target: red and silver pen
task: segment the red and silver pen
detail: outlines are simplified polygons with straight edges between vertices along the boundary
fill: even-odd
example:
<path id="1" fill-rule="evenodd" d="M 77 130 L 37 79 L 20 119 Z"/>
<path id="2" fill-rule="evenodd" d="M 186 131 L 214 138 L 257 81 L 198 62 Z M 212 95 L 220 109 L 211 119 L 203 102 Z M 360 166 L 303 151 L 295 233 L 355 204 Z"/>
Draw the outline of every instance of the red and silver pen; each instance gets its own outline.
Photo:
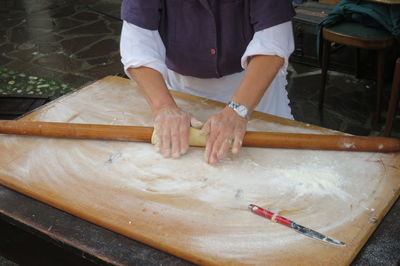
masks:
<path id="1" fill-rule="evenodd" d="M 313 230 L 298 224 L 288 219 L 278 215 L 270 211 L 264 209 L 260 207 L 253 204 L 250 204 L 248 207 L 252 212 L 269 219 L 273 222 L 275 222 L 284 225 L 293 229 L 298 232 L 303 234 L 314 239 L 315 239 L 332 244 L 341 246 L 345 246 L 346 244 L 345 243 L 329 237 L 322 234 Z"/>

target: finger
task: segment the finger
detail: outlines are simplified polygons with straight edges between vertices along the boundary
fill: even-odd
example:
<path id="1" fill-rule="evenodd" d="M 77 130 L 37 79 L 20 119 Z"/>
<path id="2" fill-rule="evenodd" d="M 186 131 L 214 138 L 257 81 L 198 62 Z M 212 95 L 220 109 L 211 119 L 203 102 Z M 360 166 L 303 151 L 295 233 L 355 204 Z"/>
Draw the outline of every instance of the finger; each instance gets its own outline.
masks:
<path id="1" fill-rule="evenodd" d="M 239 153 L 242 146 L 242 142 L 241 138 L 238 138 L 236 137 L 233 143 L 232 149 L 232 153 L 234 154 L 238 154 Z"/>
<path id="2" fill-rule="evenodd" d="M 181 124 L 180 127 L 180 153 L 181 155 L 186 154 L 189 148 L 189 133 L 190 129 L 188 125 L 186 124 Z"/>
<path id="3" fill-rule="evenodd" d="M 219 134 L 217 138 L 215 140 L 213 144 L 212 150 L 210 155 L 209 162 L 212 165 L 216 165 L 220 159 L 221 157 L 221 160 L 224 156 L 223 146 L 224 144 L 224 139 L 225 139 L 222 134 Z M 229 149 L 229 146 L 228 147 Z"/>
<path id="4" fill-rule="evenodd" d="M 156 133 L 155 144 L 155 148 L 156 152 L 160 153 L 161 151 L 162 136 L 162 132 L 158 125 L 155 125 L 154 128 L 156 129 L 154 129 Z"/>
<path id="5" fill-rule="evenodd" d="M 209 137 L 207 142 L 206 145 L 204 155 L 204 160 L 208 163 L 210 163 L 210 159 L 211 153 L 213 149 L 214 140 L 213 140 Z"/>
<path id="6" fill-rule="evenodd" d="M 211 130 L 211 123 L 209 120 L 202 126 L 201 130 L 201 134 L 206 136 L 209 135 L 209 134 Z"/>
<path id="7" fill-rule="evenodd" d="M 219 160 L 223 159 L 231 147 L 232 147 L 233 139 L 232 137 L 227 137 L 223 139 L 219 149 L 217 153 L 217 159 Z"/>
<path id="8" fill-rule="evenodd" d="M 155 145 L 155 151 L 158 153 L 162 152 L 161 151 L 161 145 L 162 141 L 161 140 L 161 136 L 157 134 L 156 136 Z"/>
<path id="9" fill-rule="evenodd" d="M 209 122 L 207 122 L 205 126 L 204 126 L 202 130 L 206 127 L 206 130 L 207 130 L 212 133 L 210 133 L 207 141 L 205 150 L 204 154 L 204 158 L 207 163 L 210 163 L 210 157 L 213 150 L 213 148 L 215 141 L 217 137 L 217 133 L 215 131 L 211 131 L 211 127 Z M 205 132 L 207 132 L 206 131 L 202 131 Z"/>
<path id="10" fill-rule="evenodd" d="M 233 154 L 237 154 L 239 153 L 242 146 L 242 142 L 245 134 L 245 130 L 247 129 L 243 129 L 241 132 L 236 134 L 234 140 L 232 148 L 232 152 Z"/>
<path id="11" fill-rule="evenodd" d="M 192 127 L 200 129 L 203 125 L 203 123 L 194 117 L 192 115 L 190 123 Z"/>
<path id="12" fill-rule="evenodd" d="M 161 136 L 162 141 L 161 146 L 161 153 L 165 158 L 169 158 L 171 153 L 171 135 L 170 131 L 165 129 L 164 131 L 163 129 L 162 138 Z"/>
<path id="13" fill-rule="evenodd" d="M 177 127 L 173 127 L 171 130 L 171 147 L 172 157 L 175 158 L 179 158 L 180 156 L 180 129 Z"/>

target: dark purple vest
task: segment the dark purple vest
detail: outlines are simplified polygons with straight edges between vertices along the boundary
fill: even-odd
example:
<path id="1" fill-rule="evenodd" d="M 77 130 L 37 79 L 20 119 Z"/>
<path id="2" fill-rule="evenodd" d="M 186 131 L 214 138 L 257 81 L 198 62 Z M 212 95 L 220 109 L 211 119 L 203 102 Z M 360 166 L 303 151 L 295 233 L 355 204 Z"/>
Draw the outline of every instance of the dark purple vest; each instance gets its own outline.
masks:
<path id="1" fill-rule="evenodd" d="M 123 0 L 121 14 L 123 20 L 145 29 L 152 30 L 158 30 L 166 48 L 166 64 L 168 68 L 183 75 L 201 78 L 216 78 L 242 71 L 240 60 L 255 32 L 292 20 L 294 13 L 291 0 Z"/>

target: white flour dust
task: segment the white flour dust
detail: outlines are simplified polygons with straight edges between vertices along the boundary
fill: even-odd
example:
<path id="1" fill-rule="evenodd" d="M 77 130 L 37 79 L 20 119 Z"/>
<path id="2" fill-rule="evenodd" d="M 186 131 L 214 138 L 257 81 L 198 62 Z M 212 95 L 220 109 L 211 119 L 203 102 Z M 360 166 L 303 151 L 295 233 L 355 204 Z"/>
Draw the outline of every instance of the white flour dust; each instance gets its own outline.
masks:
<path id="1" fill-rule="evenodd" d="M 202 161 L 202 149 L 193 148 L 188 154 L 179 160 L 165 159 L 154 153 L 153 148 L 146 145 L 135 145 L 134 148 L 127 147 L 118 152 L 118 160 L 113 160 L 113 164 L 108 166 L 108 170 L 123 176 L 131 176 L 130 186 L 153 193 L 168 194 L 188 194 L 204 202 L 224 205 L 238 199 L 249 203 L 260 198 L 265 202 L 272 198 L 278 198 L 284 195 L 291 194 L 293 199 L 301 197 L 323 197 L 328 196 L 340 200 L 345 200 L 349 198 L 346 186 L 349 186 L 350 175 L 355 175 L 361 172 L 369 171 L 376 175 L 381 170 L 379 166 L 366 169 L 361 161 L 359 165 L 353 164 L 347 167 L 348 161 L 333 159 L 332 152 L 319 152 L 309 153 L 302 151 L 279 150 L 279 155 L 274 151 L 262 149 L 244 149 L 241 155 L 235 158 L 227 158 L 217 167 L 211 167 Z M 293 154 L 298 154 L 299 158 L 294 157 Z"/>

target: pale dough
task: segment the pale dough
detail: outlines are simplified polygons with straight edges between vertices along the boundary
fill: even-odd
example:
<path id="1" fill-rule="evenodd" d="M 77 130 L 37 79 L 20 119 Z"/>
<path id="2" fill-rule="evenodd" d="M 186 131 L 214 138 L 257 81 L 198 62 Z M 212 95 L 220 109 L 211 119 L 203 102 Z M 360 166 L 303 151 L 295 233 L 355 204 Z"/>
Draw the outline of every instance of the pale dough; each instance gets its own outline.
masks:
<path id="1" fill-rule="evenodd" d="M 202 134 L 201 130 L 194 128 L 190 128 L 189 139 L 189 145 L 192 146 L 198 147 L 202 147 L 206 146 L 207 140 L 207 135 Z M 151 142 L 152 144 L 156 144 L 157 140 L 157 138 L 156 131 L 154 130 L 152 135 Z"/>

